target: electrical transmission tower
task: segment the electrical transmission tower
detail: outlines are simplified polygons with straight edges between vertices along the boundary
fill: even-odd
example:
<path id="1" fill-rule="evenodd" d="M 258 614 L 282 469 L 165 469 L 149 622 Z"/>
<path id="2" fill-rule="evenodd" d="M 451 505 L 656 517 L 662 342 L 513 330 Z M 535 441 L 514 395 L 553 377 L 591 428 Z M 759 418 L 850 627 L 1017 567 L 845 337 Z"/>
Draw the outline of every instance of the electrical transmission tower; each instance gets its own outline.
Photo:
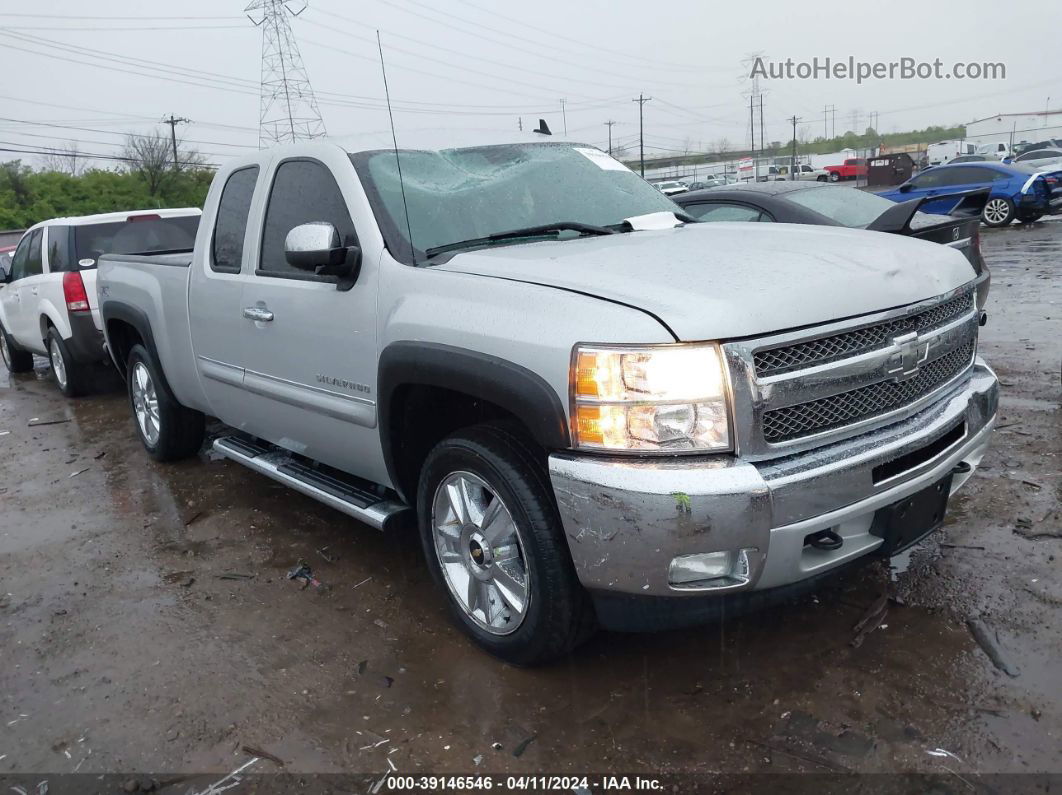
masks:
<path id="1" fill-rule="evenodd" d="M 290 25 L 289 16 L 298 16 L 307 7 L 305 2 L 296 10 L 286 0 L 254 0 L 244 9 L 252 22 L 262 30 L 262 53 L 260 103 L 260 147 L 319 137 L 326 134 L 324 123 Z"/>

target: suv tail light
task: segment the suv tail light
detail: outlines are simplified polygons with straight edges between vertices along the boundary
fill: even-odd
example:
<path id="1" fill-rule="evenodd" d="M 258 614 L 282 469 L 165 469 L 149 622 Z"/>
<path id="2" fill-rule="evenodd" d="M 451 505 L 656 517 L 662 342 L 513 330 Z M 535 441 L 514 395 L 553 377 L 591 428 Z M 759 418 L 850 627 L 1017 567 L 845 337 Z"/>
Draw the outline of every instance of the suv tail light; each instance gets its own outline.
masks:
<path id="1" fill-rule="evenodd" d="M 87 294 L 81 274 L 77 272 L 66 272 L 63 277 L 63 288 L 67 309 L 72 312 L 87 311 L 90 309 Z"/>

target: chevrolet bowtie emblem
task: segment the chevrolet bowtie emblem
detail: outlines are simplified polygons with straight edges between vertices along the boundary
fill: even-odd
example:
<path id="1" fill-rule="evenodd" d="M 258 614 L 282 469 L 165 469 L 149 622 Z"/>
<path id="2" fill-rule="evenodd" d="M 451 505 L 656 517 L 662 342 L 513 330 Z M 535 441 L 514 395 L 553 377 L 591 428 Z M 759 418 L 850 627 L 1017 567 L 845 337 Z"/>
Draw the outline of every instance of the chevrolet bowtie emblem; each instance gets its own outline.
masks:
<path id="1" fill-rule="evenodd" d="M 914 377 L 918 372 L 922 363 L 927 360 L 932 340 L 920 338 L 917 332 L 912 332 L 894 338 L 893 343 L 899 352 L 890 357 L 887 367 L 887 374 L 894 376 L 896 381 L 903 381 Z"/>

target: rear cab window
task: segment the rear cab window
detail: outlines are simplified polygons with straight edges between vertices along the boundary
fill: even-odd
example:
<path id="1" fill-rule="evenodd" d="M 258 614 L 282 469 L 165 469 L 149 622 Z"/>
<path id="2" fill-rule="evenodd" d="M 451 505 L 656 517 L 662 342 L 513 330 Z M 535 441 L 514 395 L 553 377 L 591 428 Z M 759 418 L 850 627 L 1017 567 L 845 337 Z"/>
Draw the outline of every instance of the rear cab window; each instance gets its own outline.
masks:
<path id="1" fill-rule="evenodd" d="M 247 222 L 260 169 L 256 165 L 235 170 L 227 179 L 220 198 L 211 250 L 211 268 L 216 272 L 237 273 L 241 271 Z"/>
<path id="2" fill-rule="evenodd" d="M 99 257 L 105 254 L 156 254 L 192 251 L 200 219 L 198 215 L 163 217 L 153 214 L 130 215 L 125 221 L 74 226 L 74 254 L 80 269 L 95 268 Z"/>

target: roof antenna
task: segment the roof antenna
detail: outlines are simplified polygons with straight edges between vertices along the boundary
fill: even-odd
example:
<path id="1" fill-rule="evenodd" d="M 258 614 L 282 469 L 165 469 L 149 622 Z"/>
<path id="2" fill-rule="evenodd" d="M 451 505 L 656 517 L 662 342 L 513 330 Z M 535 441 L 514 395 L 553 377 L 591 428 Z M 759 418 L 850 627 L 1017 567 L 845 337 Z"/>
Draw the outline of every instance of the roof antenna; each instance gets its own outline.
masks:
<path id="1" fill-rule="evenodd" d="M 534 133 L 545 135 L 552 135 L 552 134 L 545 120 L 541 118 L 539 120 L 539 127 L 533 130 Z"/>
<path id="2" fill-rule="evenodd" d="M 377 30 L 377 39 L 386 100 L 391 129 L 401 194 L 406 221 L 407 231 L 413 263 L 417 264 L 409 213 L 404 184 L 398 146 L 390 100 L 386 71 L 379 30 Z"/>

